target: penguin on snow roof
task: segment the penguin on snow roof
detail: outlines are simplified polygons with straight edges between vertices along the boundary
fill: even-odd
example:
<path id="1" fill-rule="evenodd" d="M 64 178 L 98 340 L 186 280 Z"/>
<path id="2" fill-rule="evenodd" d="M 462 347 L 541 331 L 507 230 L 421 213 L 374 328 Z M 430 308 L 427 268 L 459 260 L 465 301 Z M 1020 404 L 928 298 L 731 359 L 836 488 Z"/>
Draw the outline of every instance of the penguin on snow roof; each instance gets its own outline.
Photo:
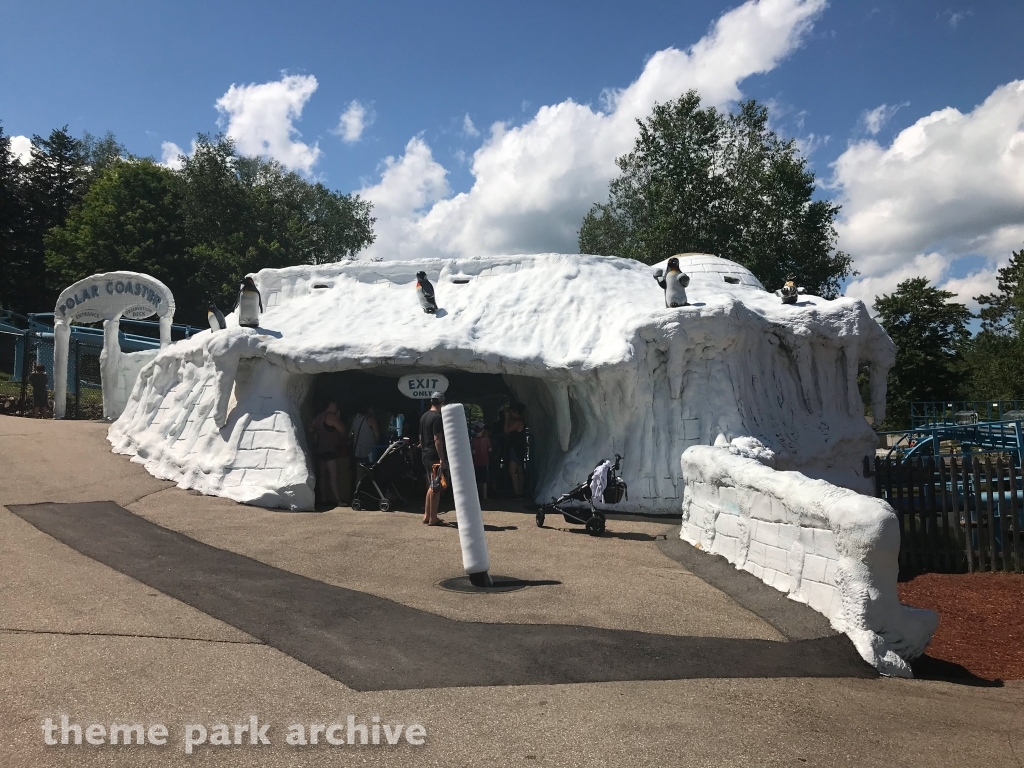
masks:
<path id="1" fill-rule="evenodd" d="M 212 331 L 222 330 L 226 327 L 226 321 L 222 312 L 212 300 L 208 304 L 208 320 Z"/>
<path id="2" fill-rule="evenodd" d="M 427 278 L 425 271 L 416 272 L 417 281 L 416 288 L 420 303 L 425 313 L 434 314 L 437 309 L 434 288 Z"/>
<path id="3" fill-rule="evenodd" d="M 240 326 L 256 328 L 259 324 L 260 314 L 263 310 L 261 296 L 251 275 L 245 277 L 241 286 L 239 296 L 237 308 L 239 313 L 238 318 Z"/>
<path id="4" fill-rule="evenodd" d="M 679 261 L 677 257 L 673 257 L 668 260 L 666 273 L 660 268 L 654 271 L 654 277 L 661 288 L 665 290 L 665 299 L 666 307 L 671 308 L 688 306 L 688 302 L 685 289 L 689 284 L 690 279 L 688 275 L 680 271 Z"/>

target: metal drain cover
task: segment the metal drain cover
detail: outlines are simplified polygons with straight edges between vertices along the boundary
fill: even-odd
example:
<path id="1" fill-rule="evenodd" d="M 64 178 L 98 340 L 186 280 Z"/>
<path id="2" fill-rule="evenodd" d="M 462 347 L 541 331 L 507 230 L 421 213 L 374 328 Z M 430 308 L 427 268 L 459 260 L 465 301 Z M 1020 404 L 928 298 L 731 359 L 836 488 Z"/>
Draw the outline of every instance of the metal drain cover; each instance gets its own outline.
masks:
<path id="1" fill-rule="evenodd" d="M 531 586 L 538 583 L 506 576 L 491 575 L 493 585 L 489 587 L 479 587 L 472 584 L 468 576 L 463 576 L 450 578 L 437 583 L 440 588 L 450 591 L 473 593 L 495 593 L 515 591 Z"/>

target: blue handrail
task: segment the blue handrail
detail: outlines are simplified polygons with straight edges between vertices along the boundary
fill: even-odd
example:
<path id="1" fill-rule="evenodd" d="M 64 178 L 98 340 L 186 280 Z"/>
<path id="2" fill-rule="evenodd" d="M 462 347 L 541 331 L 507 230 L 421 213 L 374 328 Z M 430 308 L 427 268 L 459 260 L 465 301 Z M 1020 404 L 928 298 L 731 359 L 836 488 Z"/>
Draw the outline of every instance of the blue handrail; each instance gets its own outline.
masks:
<path id="1" fill-rule="evenodd" d="M 1016 419 L 1002 421 L 980 422 L 972 424 L 948 424 L 905 430 L 877 433 L 882 437 L 892 435 L 897 437 L 887 454 L 887 459 L 897 455 L 903 462 L 914 456 L 930 454 L 937 456 L 942 454 L 943 443 L 948 444 L 952 450 L 954 444 L 959 447 L 959 453 L 966 455 L 974 453 L 1006 453 L 1014 456 L 1017 467 L 1024 464 L 1024 420 Z"/>

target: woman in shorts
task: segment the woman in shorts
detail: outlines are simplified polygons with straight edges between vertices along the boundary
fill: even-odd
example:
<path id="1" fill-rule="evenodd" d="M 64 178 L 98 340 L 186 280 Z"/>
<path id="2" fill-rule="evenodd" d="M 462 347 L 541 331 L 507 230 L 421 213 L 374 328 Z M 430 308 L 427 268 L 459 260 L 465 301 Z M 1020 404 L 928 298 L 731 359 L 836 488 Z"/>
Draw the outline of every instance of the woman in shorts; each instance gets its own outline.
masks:
<path id="1" fill-rule="evenodd" d="M 324 410 L 314 418 L 309 430 L 315 449 L 318 467 L 318 481 L 316 486 L 320 496 L 320 502 L 331 508 L 338 506 L 339 502 L 338 483 L 338 461 L 342 446 L 348 441 L 344 424 L 341 420 L 336 402 L 330 402 Z"/>

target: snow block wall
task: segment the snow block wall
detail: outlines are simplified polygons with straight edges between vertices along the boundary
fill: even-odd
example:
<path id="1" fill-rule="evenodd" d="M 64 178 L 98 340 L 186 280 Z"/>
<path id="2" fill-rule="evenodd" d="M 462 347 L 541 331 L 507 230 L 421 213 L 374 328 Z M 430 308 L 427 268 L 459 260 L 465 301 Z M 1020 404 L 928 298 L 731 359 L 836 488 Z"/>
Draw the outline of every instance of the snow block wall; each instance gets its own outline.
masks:
<path id="1" fill-rule="evenodd" d="M 129 454 L 155 476 L 176 482 L 180 486 L 254 505 L 298 510 L 313 508 L 315 479 L 307 453 L 300 409 L 313 377 L 290 375 L 286 370 L 258 358 L 242 358 L 236 348 L 233 355 L 220 348 L 216 363 L 207 339 L 193 337 L 160 351 L 140 372 L 127 408 L 107 433 L 114 452 Z M 234 338 L 244 342 L 256 333 L 246 330 Z"/>
<path id="2" fill-rule="evenodd" d="M 778 471 L 751 458 L 735 455 L 723 447 L 697 446 L 682 453 L 681 470 L 686 479 L 681 538 L 710 553 L 719 555 L 794 599 L 825 615 L 836 630 L 847 633 L 864 659 L 885 675 L 912 677 L 907 661 L 922 655 L 938 624 L 935 612 L 901 605 L 896 592 L 900 538 L 897 518 L 888 503 L 791 471 Z"/>
<path id="3" fill-rule="evenodd" d="M 142 350 L 137 352 L 121 353 L 117 358 L 116 369 L 110 373 L 113 380 L 108 386 L 107 416 L 115 420 L 123 413 L 141 369 L 156 357 L 158 350 Z"/>
<path id="4" fill-rule="evenodd" d="M 223 331 L 203 332 L 165 348 L 141 373 L 124 412 L 109 432 L 115 450 L 132 455 L 156 473 L 201 491 L 285 508 L 313 506 L 312 483 L 299 414 L 315 374 L 358 369 L 385 376 L 452 370 L 499 375 L 527 409 L 536 500 L 545 501 L 582 481 L 602 459 L 623 454 L 622 476 L 629 486 L 629 498 L 615 509 L 670 514 L 678 511 L 684 484 L 678 457 L 688 447 L 752 436 L 775 452 L 777 465 L 852 488 L 866 489 L 871 482 L 861 476 L 863 456 L 873 453 L 877 438 L 866 421 L 856 377 L 862 368 L 870 368 L 871 400 L 876 420 L 884 416 L 886 375 L 894 360 L 894 345 L 860 301 L 803 296 L 796 305 L 784 305 L 739 264 L 707 255 L 682 256 L 679 263 L 691 276 L 688 307 L 669 309 L 648 265 L 617 257 L 544 254 L 398 262 L 358 262 L 261 270 L 255 277 L 265 308 L 258 329 L 240 328 L 233 313 Z M 413 286 L 421 269 L 435 285 L 439 309 L 435 316 L 422 312 Z"/>

